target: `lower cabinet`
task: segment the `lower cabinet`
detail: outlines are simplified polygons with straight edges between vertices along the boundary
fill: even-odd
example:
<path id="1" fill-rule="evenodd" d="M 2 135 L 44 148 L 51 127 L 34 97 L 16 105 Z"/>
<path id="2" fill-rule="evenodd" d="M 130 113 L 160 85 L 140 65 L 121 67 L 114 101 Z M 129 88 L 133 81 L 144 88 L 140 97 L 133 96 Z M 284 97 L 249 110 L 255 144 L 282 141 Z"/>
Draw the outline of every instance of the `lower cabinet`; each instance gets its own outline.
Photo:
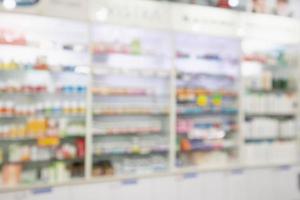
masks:
<path id="1" fill-rule="evenodd" d="M 50 188 L 44 188 L 40 189 L 0 194 L 0 200 L 93 200 L 300 200 L 300 167 L 295 167 L 283 166 L 281 167 L 258 169 L 251 169 L 243 170 L 239 169 L 228 171 L 194 173 L 190 173 L 179 175 L 168 176 L 140 179 L 131 179 L 120 181 L 96 183 Z"/>

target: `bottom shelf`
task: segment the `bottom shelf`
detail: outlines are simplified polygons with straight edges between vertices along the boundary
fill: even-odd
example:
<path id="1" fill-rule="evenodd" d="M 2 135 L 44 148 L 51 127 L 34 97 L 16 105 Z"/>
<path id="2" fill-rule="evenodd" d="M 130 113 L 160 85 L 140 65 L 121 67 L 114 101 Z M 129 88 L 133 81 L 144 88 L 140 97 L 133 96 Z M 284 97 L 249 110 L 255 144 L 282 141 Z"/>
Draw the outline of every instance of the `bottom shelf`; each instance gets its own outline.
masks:
<path id="1" fill-rule="evenodd" d="M 67 180 L 56 182 L 48 183 L 42 182 L 38 182 L 30 184 L 22 184 L 15 186 L 0 186 L 0 193 L 12 193 L 18 191 L 31 191 L 33 192 L 39 190 L 52 189 L 52 187 L 61 187 L 73 185 L 79 185 L 93 183 L 100 183 L 115 182 L 126 183 L 129 181 L 137 181 L 140 179 L 145 179 L 157 177 L 177 176 L 184 177 L 197 173 L 221 172 L 228 173 L 240 173 L 245 170 L 258 169 L 267 169 L 265 168 L 275 169 L 286 170 L 293 167 L 299 167 L 300 163 L 298 160 L 293 162 L 277 163 L 269 163 L 248 165 L 235 163 L 227 163 L 226 165 L 204 166 L 198 166 L 179 168 L 174 169 L 176 170 L 165 172 L 158 172 L 150 174 L 138 175 L 109 176 L 93 177 L 89 179 L 83 178 L 74 178 Z"/>
<path id="2" fill-rule="evenodd" d="M 153 152 L 146 154 L 138 154 L 134 153 L 132 154 L 127 154 L 123 158 L 124 154 L 102 155 L 94 155 L 93 170 L 93 177 L 106 176 L 116 176 L 145 174 L 149 174 L 159 172 L 166 172 L 168 169 L 168 151 L 160 151 L 158 152 Z"/>
<path id="3" fill-rule="evenodd" d="M 14 187 L 19 185 L 23 185 L 39 183 L 44 184 L 52 184 L 54 183 L 68 181 L 74 178 L 84 178 L 84 159 L 77 159 L 73 159 L 59 160 L 55 159 L 35 161 L 18 162 L 14 162 L 6 163 L 1 166 L 2 170 L 1 179 L 2 185 L 5 187 Z"/>

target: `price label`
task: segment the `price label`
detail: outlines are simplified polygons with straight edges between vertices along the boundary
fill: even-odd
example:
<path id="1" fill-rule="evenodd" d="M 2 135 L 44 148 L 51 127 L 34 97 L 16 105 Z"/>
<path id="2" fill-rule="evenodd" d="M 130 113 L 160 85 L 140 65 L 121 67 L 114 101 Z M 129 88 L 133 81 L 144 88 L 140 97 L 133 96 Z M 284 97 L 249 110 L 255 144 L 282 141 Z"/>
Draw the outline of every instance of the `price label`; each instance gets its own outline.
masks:
<path id="1" fill-rule="evenodd" d="M 287 165 L 282 165 L 284 166 L 280 166 L 279 169 L 283 171 L 289 171 L 291 168 L 291 166 Z"/>
<path id="2" fill-rule="evenodd" d="M 194 172 L 190 172 L 192 173 L 187 173 L 183 175 L 183 178 L 186 179 L 194 179 L 198 177 L 198 173 Z"/>
<path id="3" fill-rule="evenodd" d="M 60 138 L 56 137 L 43 137 L 39 138 L 37 142 L 39 146 L 43 147 L 47 147 L 58 146 L 60 143 Z"/>
<path id="4" fill-rule="evenodd" d="M 124 179 L 126 180 L 122 180 L 121 183 L 121 184 L 125 186 L 136 185 L 138 184 L 138 180 L 136 179 Z"/>
<path id="5" fill-rule="evenodd" d="M 241 175 L 245 172 L 241 169 L 235 169 L 231 171 L 231 174 L 234 175 Z"/>
<path id="6" fill-rule="evenodd" d="M 48 193 L 52 193 L 52 188 L 48 187 L 50 188 L 41 188 L 32 190 L 32 194 L 37 195 L 45 194 Z"/>
<path id="7" fill-rule="evenodd" d="M 197 98 L 197 105 L 203 107 L 207 106 L 208 104 L 208 97 L 205 95 L 199 95 Z"/>

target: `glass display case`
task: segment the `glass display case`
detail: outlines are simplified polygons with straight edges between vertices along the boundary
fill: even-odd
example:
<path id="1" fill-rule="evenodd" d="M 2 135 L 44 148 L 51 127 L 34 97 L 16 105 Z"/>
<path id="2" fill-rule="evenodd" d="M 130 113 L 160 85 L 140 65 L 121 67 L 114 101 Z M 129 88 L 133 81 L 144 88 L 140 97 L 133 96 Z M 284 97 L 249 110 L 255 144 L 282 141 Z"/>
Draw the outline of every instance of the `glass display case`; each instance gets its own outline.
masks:
<path id="1" fill-rule="evenodd" d="M 225 166 L 237 159 L 238 155 L 240 134 L 239 129 L 239 88 L 240 56 L 241 52 L 240 41 L 232 38 L 224 38 L 187 34 L 176 34 L 176 59 L 175 63 L 177 71 L 176 87 L 177 111 L 177 165 L 181 167 L 192 166 Z"/>
<path id="2" fill-rule="evenodd" d="M 85 139 L 86 127 L 86 96 L 88 88 L 87 81 L 88 73 L 87 28 L 86 24 L 65 20 L 58 20 L 40 17 L 8 15 L 1 14 L 0 25 L 0 126 L 1 171 L 3 186 L 14 186 L 23 184 L 42 183 L 57 183 L 84 176 Z M 64 26 L 65 29 L 55 30 L 56 26 Z"/>
<path id="3" fill-rule="evenodd" d="M 168 159 L 169 155 L 169 135 L 170 125 L 169 121 L 170 109 L 170 52 L 167 35 L 163 32 L 132 28 L 99 24 L 95 24 L 93 28 L 93 43 L 92 47 L 93 55 L 92 101 L 93 113 L 92 127 L 93 139 L 93 176 L 118 175 L 143 174 L 165 171 L 168 169 L 169 165 Z"/>
<path id="4" fill-rule="evenodd" d="M 297 133 L 298 94 L 297 74 L 299 71 L 299 61 L 297 53 L 298 49 L 293 45 L 278 44 L 271 42 L 256 40 L 245 40 L 243 43 L 244 55 L 242 72 L 244 81 L 243 88 L 243 95 L 244 101 L 243 105 L 244 119 L 244 126 L 245 154 L 244 158 L 248 164 L 272 164 L 280 163 L 285 164 L 292 163 L 297 161 L 297 145 L 298 131 Z"/>

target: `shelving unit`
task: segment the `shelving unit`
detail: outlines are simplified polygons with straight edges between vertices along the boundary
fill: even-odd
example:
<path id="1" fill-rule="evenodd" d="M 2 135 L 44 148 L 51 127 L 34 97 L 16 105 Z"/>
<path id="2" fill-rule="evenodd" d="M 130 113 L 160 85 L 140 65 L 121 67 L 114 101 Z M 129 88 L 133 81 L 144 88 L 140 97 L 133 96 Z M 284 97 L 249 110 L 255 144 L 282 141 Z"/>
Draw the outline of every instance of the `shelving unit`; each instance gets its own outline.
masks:
<path id="1" fill-rule="evenodd" d="M 68 181 L 72 178 L 84 177 L 84 168 L 86 121 L 86 96 L 88 88 L 87 81 L 88 65 L 87 38 L 87 27 L 82 23 L 65 20 L 59 20 L 41 17 L 10 15 L 9 19 L 4 14 L 1 18 L 0 35 L 0 124 L 0 145 L 3 161 L 1 167 L 1 181 L 4 186 L 14 187 L 18 185 L 42 183 L 56 183 Z M 52 28 L 58 25 L 63 25 L 66 29 L 57 31 Z M 14 25 L 23 23 L 19 26 Z"/>
<path id="2" fill-rule="evenodd" d="M 141 3 L 128 0 L 123 2 L 111 0 L 93 2 L 87 21 L 73 21 L 35 16 L 0 14 L 0 175 L 6 179 L 1 186 L 46 185 L 60 185 L 67 184 L 78 178 L 83 182 L 96 179 L 113 180 L 151 176 L 155 174 L 186 173 L 198 171 L 243 169 L 252 166 L 261 167 L 282 165 L 298 163 L 298 159 L 290 159 L 289 154 L 296 149 L 291 143 L 296 144 L 298 133 L 287 133 L 273 137 L 275 132 L 263 136 L 256 130 L 249 138 L 247 132 L 248 128 L 244 121 L 266 118 L 278 121 L 298 120 L 299 107 L 294 107 L 294 103 L 298 101 L 298 79 L 289 87 L 284 87 L 282 82 L 273 88 L 270 81 L 262 87 L 241 88 L 247 81 L 240 75 L 240 57 L 242 53 L 241 46 L 249 35 L 256 39 L 259 35 L 256 31 L 267 25 L 276 39 L 288 38 L 290 44 L 300 44 L 299 30 L 293 29 L 296 23 L 290 19 L 266 16 L 259 16 L 209 8 L 155 2 Z M 271 52 L 269 57 L 256 57 L 245 49 L 245 63 L 254 63 L 272 72 L 263 75 L 270 80 L 277 63 Z M 247 95 L 256 97 L 268 104 L 269 98 L 280 96 L 275 106 L 265 106 L 266 110 L 257 109 L 243 97 L 244 90 Z M 277 160 L 265 163 L 267 152 L 277 152 L 276 156 L 290 160 Z M 286 123 L 282 129 L 296 131 L 293 125 Z M 250 162 L 241 159 L 251 151 Z M 42 150 L 42 157 L 31 155 L 38 150 Z M 281 109 L 279 105 L 287 101 L 288 105 Z M 290 65 L 283 62 L 277 67 Z M 278 24 L 284 27 L 277 31 Z M 285 46 L 289 54 L 290 47 Z M 8 151 L 14 152 L 10 157 Z M 16 176 L 8 178 L 7 174 Z M 245 105 L 249 105 L 248 111 Z M 260 99 L 265 96 L 266 100 Z"/>
<path id="3" fill-rule="evenodd" d="M 93 101 L 93 176 L 103 176 L 112 175 L 119 176 L 133 174 L 144 174 L 167 171 L 169 151 L 168 140 L 169 135 L 170 95 L 169 91 L 170 85 L 170 78 L 168 54 L 168 47 L 165 41 L 167 35 L 163 33 L 134 28 L 115 26 L 100 24 L 95 24 L 93 30 L 93 81 L 92 85 Z"/>
<path id="4" fill-rule="evenodd" d="M 245 120 L 244 124 L 245 144 L 245 162 L 251 164 L 264 163 L 262 164 L 277 163 L 293 163 L 297 161 L 298 149 L 298 139 L 299 133 L 297 132 L 298 114 L 298 91 L 297 74 L 299 70 L 299 63 L 297 56 L 296 49 L 294 45 L 279 44 L 274 42 L 270 43 L 258 41 L 251 41 L 251 45 L 246 39 L 243 46 L 245 54 L 243 64 L 244 86 L 244 110 Z"/>
<path id="5" fill-rule="evenodd" d="M 238 110 L 239 104 L 239 93 L 238 88 L 240 67 L 239 66 L 240 49 L 238 40 L 217 37 L 199 36 L 184 34 L 178 34 L 176 37 L 176 57 L 177 79 L 177 140 L 178 144 L 177 151 L 177 165 L 181 167 L 200 165 L 208 166 L 225 165 L 237 159 L 239 148 L 239 114 Z"/>

